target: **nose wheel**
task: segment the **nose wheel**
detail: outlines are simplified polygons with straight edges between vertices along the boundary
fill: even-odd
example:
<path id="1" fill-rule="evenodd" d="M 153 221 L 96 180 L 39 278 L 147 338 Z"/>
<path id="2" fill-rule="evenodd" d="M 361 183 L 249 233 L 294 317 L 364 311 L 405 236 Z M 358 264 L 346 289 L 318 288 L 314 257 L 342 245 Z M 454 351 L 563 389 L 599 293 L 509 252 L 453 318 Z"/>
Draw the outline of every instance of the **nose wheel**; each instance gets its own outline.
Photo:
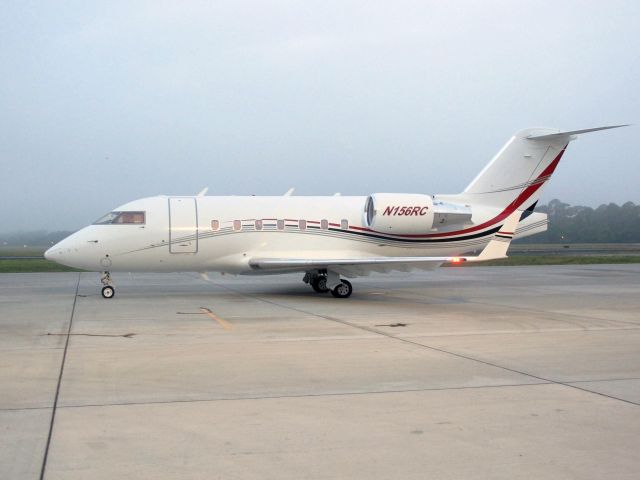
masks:
<path id="1" fill-rule="evenodd" d="M 108 299 L 112 298 L 115 294 L 115 289 L 111 286 L 104 286 L 102 289 L 102 294 L 103 298 Z"/>
<path id="2" fill-rule="evenodd" d="M 101 278 L 101 283 L 104 285 L 101 292 L 104 299 L 108 299 L 113 298 L 115 294 L 115 289 L 112 284 L 111 275 L 110 277 L 110 272 L 105 272 Z"/>

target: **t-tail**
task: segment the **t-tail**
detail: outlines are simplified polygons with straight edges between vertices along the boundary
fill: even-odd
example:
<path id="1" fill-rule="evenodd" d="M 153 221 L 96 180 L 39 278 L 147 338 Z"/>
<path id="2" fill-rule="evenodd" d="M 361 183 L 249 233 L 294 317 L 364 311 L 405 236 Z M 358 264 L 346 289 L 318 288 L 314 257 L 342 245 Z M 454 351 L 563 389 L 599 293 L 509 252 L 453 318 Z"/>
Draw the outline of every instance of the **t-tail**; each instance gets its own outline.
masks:
<path id="1" fill-rule="evenodd" d="M 517 210 L 522 211 L 531 210 L 540 197 L 543 185 L 550 179 L 561 159 L 570 141 L 576 139 L 578 134 L 621 127 L 628 125 L 616 125 L 571 131 L 563 131 L 547 128 L 528 128 L 515 133 L 487 165 L 459 195 L 447 196 L 452 200 L 457 199 L 473 205 L 481 205 L 503 209 L 510 212 Z"/>

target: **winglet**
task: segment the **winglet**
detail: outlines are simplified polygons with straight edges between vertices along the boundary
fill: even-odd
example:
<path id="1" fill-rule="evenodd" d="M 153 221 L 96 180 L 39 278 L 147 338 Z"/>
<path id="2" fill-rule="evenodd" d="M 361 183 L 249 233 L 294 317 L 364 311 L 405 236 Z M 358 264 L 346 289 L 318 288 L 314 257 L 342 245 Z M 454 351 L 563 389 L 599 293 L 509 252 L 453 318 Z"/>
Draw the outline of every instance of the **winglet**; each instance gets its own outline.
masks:
<path id="1" fill-rule="evenodd" d="M 598 131 L 630 126 L 629 124 L 606 126 L 586 129 L 570 131 L 560 132 L 551 134 L 537 135 L 530 135 L 525 138 L 532 140 L 552 140 L 559 139 L 563 137 L 569 137 L 580 134 Z"/>

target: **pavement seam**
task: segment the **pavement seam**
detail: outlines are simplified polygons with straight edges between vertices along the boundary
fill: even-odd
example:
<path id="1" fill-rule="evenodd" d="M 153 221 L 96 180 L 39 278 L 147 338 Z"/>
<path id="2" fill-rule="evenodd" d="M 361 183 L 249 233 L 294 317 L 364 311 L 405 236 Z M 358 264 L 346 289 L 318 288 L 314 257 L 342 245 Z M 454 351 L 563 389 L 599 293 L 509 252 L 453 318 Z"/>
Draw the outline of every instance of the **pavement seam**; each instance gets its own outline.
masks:
<path id="1" fill-rule="evenodd" d="M 468 299 L 465 303 L 494 307 L 511 310 L 523 311 L 527 311 L 532 313 L 552 315 L 577 319 L 588 319 L 606 323 L 607 324 L 621 324 L 626 325 L 632 328 L 637 328 L 640 324 L 636 322 L 623 320 L 609 319 L 587 315 L 580 315 L 552 310 L 548 311 L 541 310 L 529 307 L 523 307 L 498 303 Z M 402 302 L 410 302 L 422 305 L 430 305 L 432 304 L 413 298 L 409 297 L 387 296 L 387 298 L 399 303 Z M 578 329 L 584 330 L 584 328 L 566 319 L 554 318 L 548 319 L 554 322 L 567 324 L 578 327 Z M 437 301 L 445 302 L 445 304 L 450 304 L 449 299 L 445 297 L 434 295 L 427 296 Z"/>
<path id="2" fill-rule="evenodd" d="M 358 329 L 384 336 L 390 339 L 396 340 L 460 358 L 494 367 L 500 369 L 532 378 L 543 382 L 556 384 L 611 399 L 637 406 L 640 406 L 640 403 L 616 397 L 606 394 L 584 388 L 571 384 L 542 377 L 512 368 L 451 351 L 414 341 L 407 338 L 399 337 L 372 327 L 358 325 L 348 321 L 327 315 L 319 314 L 295 307 L 284 305 L 280 303 L 262 298 L 256 295 L 248 294 L 243 293 L 223 285 L 217 284 L 218 287 L 225 289 L 238 295 L 256 299 L 263 302 L 302 313 L 311 315 Z"/>
<path id="3" fill-rule="evenodd" d="M 57 408 L 61 409 L 70 409 L 92 407 L 125 406 L 130 405 L 159 405 L 177 403 L 187 403 L 229 401 L 258 400 L 316 397 L 333 396 L 370 395 L 393 393 L 402 393 L 459 390 L 490 388 L 505 388 L 550 385 L 563 385 L 562 383 L 549 381 L 545 382 L 520 383 L 506 384 L 485 385 L 450 387 L 441 387 L 410 389 L 386 390 L 353 391 L 347 392 L 329 392 L 314 394 L 282 395 L 247 396 L 194 399 L 180 399 L 161 401 L 151 401 L 90 404 L 62 405 Z M 599 383 L 640 380 L 640 377 L 632 377 L 628 378 L 599 379 L 591 380 L 576 380 L 566 381 L 567 384 L 582 383 Z M 0 412 L 24 411 L 39 410 L 46 410 L 51 407 L 17 407 L 15 408 L 0 408 Z"/>
<path id="4" fill-rule="evenodd" d="M 69 343 L 71 336 L 71 331 L 77 302 L 81 273 L 78 273 L 78 277 L 75 290 L 73 303 L 65 342 L 55 394 L 50 423 L 43 459 L 42 465 L 39 478 L 43 480 L 47 464 L 49 450 L 51 443 L 59 396 L 60 390 Z"/>
<path id="5" fill-rule="evenodd" d="M 533 330 L 517 332 L 513 331 L 503 331 L 464 333 L 421 334 L 405 334 L 404 338 L 439 338 L 462 337 L 501 335 L 530 335 L 568 333 L 593 333 L 613 331 L 640 330 L 640 326 L 635 327 L 607 328 L 588 328 L 584 329 L 580 328 L 572 329 L 555 329 Z"/>
<path id="6" fill-rule="evenodd" d="M 57 408 L 61 409 L 72 409 L 96 407 L 109 407 L 126 406 L 149 405 L 160 405 L 190 403 L 224 402 L 231 401 L 287 399 L 332 397 L 347 396 L 376 395 L 406 393 L 433 392 L 441 391 L 474 390 L 488 388 L 506 388 L 536 386 L 551 385 L 555 384 L 552 382 L 534 382 L 530 383 L 521 383 L 467 386 L 423 388 L 407 389 L 383 390 L 353 391 L 340 392 L 306 393 L 289 395 L 285 394 L 281 395 L 273 395 L 208 398 L 196 399 L 179 399 L 160 401 L 149 401 L 90 404 L 64 405 Z M 20 409 L 8 409 L 9 411 L 32 410 L 42 410 L 49 407 L 29 407 Z"/>
<path id="7" fill-rule="evenodd" d="M 521 383 L 471 386 L 447 387 L 439 387 L 415 389 L 383 390 L 379 390 L 325 393 L 313 394 L 285 395 L 245 396 L 223 398 L 183 399 L 160 401 L 130 402 L 91 404 L 61 405 L 57 408 L 66 409 L 92 407 L 121 406 L 132 405 L 146 405 L 180 403 L 230 401 L 255 400 L 286 398 L 297 398 L 331 396 L 339 396 L 362 395 L 394 393 L 402 393 L 459 390 L 490 388 L 502 388 L 536 386 L 545 385 L 554 385 L 558 382 L 533 382 L 531 383 Z M 599 383 L 640 380 L 640 377 L 632 377 L 628 378 L 597 379 L 591 380 L 576 380 L 566 381 L 567 384 L 582 383 Z M 51 407 L 17 407 L 15 408 L 0 408 L 0 412 L 24 411 L 39 410 L 46 410 Z"/>

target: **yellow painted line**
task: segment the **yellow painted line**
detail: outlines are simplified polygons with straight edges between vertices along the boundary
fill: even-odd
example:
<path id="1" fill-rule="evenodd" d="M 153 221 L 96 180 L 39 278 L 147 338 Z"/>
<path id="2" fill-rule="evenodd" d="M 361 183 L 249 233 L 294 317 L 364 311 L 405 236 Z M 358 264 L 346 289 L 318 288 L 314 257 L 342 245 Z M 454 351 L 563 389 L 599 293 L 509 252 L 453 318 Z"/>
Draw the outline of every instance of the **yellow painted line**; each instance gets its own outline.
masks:
<path id="1" fill-rule="evenodd" d="M 224 330 L 228 331 L 232 329 L 233 328 L 231 324 L 222 318 L 216 315 L 209 309 L 205 307 L 200 307 L 200 310 L 205 314 L 216 321 Z"/>

